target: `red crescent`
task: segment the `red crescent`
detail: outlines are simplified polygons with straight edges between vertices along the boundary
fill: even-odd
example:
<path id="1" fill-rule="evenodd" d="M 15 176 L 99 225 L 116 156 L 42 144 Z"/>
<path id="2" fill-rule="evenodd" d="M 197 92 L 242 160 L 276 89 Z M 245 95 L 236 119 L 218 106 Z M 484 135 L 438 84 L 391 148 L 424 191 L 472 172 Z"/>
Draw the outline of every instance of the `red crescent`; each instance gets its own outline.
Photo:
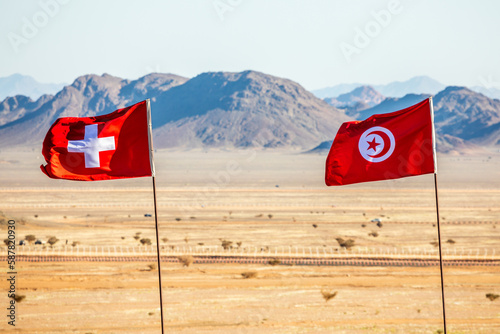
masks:
<path id="1" fill-rule="evenodd" d="M 373 134 L 379 135 L 383 140 L 384 142 L 384 146 L 381 152 L 375 155 L 368 155 L 373 158 L 378 158 L 386 154 L 390 149 L 391 145 L 391 141 L 388 135 L 384 132 L 376 130 L 377 131 L 370 132 L 366 137 Z"/>

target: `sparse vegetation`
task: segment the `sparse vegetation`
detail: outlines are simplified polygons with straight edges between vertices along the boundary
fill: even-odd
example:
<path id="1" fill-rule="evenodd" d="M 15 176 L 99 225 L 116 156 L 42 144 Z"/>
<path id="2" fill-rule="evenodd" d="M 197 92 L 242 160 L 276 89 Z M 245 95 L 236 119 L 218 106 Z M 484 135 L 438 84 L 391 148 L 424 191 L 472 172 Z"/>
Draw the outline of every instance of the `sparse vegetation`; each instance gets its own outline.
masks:
<path id="1" fill-rule="evenodd" d="M 434 241 L 430 243 L 432 246 L 437 247 L 439 246 L 439 242 L 438 241 Z"/>
<path id="2" fill-rule="evenodd" d="M 237 248 L 241 247 L 242 243 L 241 241 L 239 242 L 238 242 L 235 244 L 239 247 Z"/>
<path id="3" fill-rule="evenodd" d="M 34 235 L 33 235 L 29 234 L 31 235 L 26 235 L 25 238 L 26 241 L 31 244 L 32 242 L 36 240 L 36 236 Z"/>
<path id="4" fill-rule="evenodd" d="M 12 297 L 11 298 L 13 299 L 18 303 L 24 300 L 27 297 L 24 295 L 20 295 L 16 294 Z"/>
<path id="5" fill-rule="evenodd" d="M 230 249 L 232 246 L 233 242 L 228 240 L 222 240 L 222 243 L 221 244 L 224 250 Z"/>
<path id="6" fill-rule="evenodd" d="M 73 247 L 75 247 L 81 243 L 78 241 L 73 241 L 71 245 Z"/>
<path id="7" fill-rule="evenodd" d="M 139 235 L 135 235 L 133 238 L 136 240 L 139 240 L 140 238 L 140 236 Z"/>
<path id="8" fill-rule="evenodd" d="M 150 239 L 148 238 L 142 238 L 140 241 L 141 244 L 144 245 L 151 245 L 152 243 Z"/>
<path id="9" fill-rule="evenodd" d="M 165 237 L 161 239 L 164 243 L 166 243 L 170 240 L 169 239 Z"/>
<path id="10" fill-rule="evenodd" d="M 351 239 L 343 240 L 345 239 L 338 237 L 340 238 L 336 238 L 336 240 L 339 244 L 340 247 L 345 247 L 343 248 L 349 249 L 355 246 L 355 240 Z"/>
<path id="11" fill-rule="evenodd" d="M 375 231 L 372 232 L 367 235 L 369 236 L 378 237 L 379 235 L 379 233 Z"/>
<path id="12" fill-rule="evenodd" d="M 448 239 L 446 242 L 450 244 L 455 244 L 456 242 L 452 239 Z"/>
<path id="13" fill-rule="evenodd" d="M 53 236 L 49 238 L 47 242 L 51 247 L 60 240 L 58 239 L 54 236 Z"/>
<path id="14" fill-rule="evenodd" d="M 248 279 L 255 278 L 259 275 L 258 274 L 256 271 L 248 271 L 250 272 L 245 272 L 241 273 L 241 275 L 244 279 Z"/>
<path id="15" fill-rule="evenodd" d="M 268 214 L 268 218 L 271 219 L 273 218 L 273 215 L 272 214 Z"/>
<path id="16" fill-rule="evenodd" d="M 379 223 L 378 221 L 376 225 L 380 228 L 382 228 L 383 225 L 382 222 L 379 221 Z"/>
<path id="17" fill-rule="evenodd" d="M 177 217 L 174 219 L 177 221 L 181 221 L 181 218 Z"/>
<path id="18" fill-rule="evenodd" d="M 273 266 L 281 264 L 281 260 L 279 259 L 275 259 L 277 258 L 273 259 L 272 259 L 268 261 L 268 265 L 269 264 Z"/>
<path id="19" fill-rule="evenodd" d="M 8 239 L 4 239 L 3 241 L 6 246 L 9 246 L 10 242 L 10 240 Z"/>
<path id="20" fill-rule="evenodd" d="M 487 298 L 491 301 L 493 301 L 497 299 L 499 297 L 500 297 L 498 294 L 491 293 L 487 293 L 486 295 L 486 299 Z"/>
<path id="21" fill-rule="evenodd" d="M 151 263 L 153 264 L 148 264 L 148 267 L 150 271 L 156 270 L 157 268 L 157 264 L 155 263 Z"/>
<path id="22" fill-rule="evenodd" d="M 321 290 L 321 293 L 326 302 L 327 302 L 331 299 L 335 298 L 338 292 L 337 291 L 333 292 L 328 291 L 324 290 Z"/>
<path id="23" fill-rule="evenodd" d="M 313 227 L 316 228 L 319 226 L 316 224 L 312 224 Z"/>
<path id="24" fill-rule="evenodd" d="M 366 224 L 362 224 L 361 227 L 364 228 L 366 227 Z"/>
<path id="25" fill-rule="evenodd" d="M 184 265 L 182 266 L 189 267 L 194 261 L 194 257 L 190 255 L 182 255 L 177 258 L 180 263 Z"/>

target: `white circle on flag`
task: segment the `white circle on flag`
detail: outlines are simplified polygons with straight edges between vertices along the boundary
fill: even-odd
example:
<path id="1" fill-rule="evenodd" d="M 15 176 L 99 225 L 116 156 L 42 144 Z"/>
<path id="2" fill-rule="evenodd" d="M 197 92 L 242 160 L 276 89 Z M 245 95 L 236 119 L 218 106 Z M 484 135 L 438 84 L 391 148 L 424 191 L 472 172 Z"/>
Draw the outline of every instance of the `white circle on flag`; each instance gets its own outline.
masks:
<path id="1" fill-rule="evenodd" d="M 395 143 L 395 138 L 391 131 L 383 127 L 375 126 L 365 131 L 361 136 L 358 143 L 359 152 L 363 158 L 370 162 L 381 162 L 385 160 L 391 156 L 394 151 L 396 142 Z"/>

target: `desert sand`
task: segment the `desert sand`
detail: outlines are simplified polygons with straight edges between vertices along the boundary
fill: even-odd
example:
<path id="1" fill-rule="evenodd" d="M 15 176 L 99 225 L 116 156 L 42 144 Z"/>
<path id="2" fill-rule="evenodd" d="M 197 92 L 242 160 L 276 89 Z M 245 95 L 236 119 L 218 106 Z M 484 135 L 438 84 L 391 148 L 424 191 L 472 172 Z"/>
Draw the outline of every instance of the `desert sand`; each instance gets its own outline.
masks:
<path id="1" fill-rule="evenodd" d="M 375 253 L 390 249 L 417 249 L 421 252 L 436 252 L 437 235 L 433 176 L 427 175 L 397 180 L 328 188 L 323 183 L 325 155 L 272 151 L 180 151 L 162 150 L 155 153 L 157 176 L 160 237 L 164 249 L 194 247 L 220 247 L 223 240 L 232 241 L 233 247 L 267 249 L 290 247 L 305 248 L 340 248 L 336 238 L 354 239 L 353 253 L 366 248 Z M 169 263 L 162 263 L 164 320 L 166 333 L 437 333 L 442 327 L 439 267 L 300 266 L 259 264 L 191 264 Z M 60 239 L 53 247 L 123 246 L 130 247 L 140 245 L 135 235 L 154 241 L 154 217 L 144 216 L 153 213 L 153 198 L 150 178 L 101 182 L 74 182 L 48 179 L 37 168 L 43 161 L 38 148 L 24 148 L 13 151 L 0 150 L 0 209 L 6 217 L 16 220 L 17 241 L 30 233 L 45 241 L 52 235 Z M 16 333 L 161 333 L 157 270 L 145 261 L 115 262 L 34 262 L 18 261 L 17 292 L 26 298 L 19 303 L 15 330 L 2 319 L 0 330 Z M 497 259 L 500 254 L 500 154 L 493 152 L 487 155 L 439 156 L 439 196 L 443 250 Z M 485 297 L 487 293 L 500 294 L 500 266 L 446 266 L 444 272 L 448 333 L 500 333 L 500 298 L 492 301 Z M 6 293 L 2 293 L 0 304 L 4 310 L 9 302 Z M 322 293 L 338 293 L 326 302 Z M 254 272 L 255 277 L 244 279 L 243 272 Z M 8 268 L 5 262 L 0 269 L 5 277 Z M 0 232 L 6 237 L 6 226 L 2 224 Z M 2 291 L 7 291 L 6 281 L 2 280 Z M 383 222 L 380 228 L 372 219 Z"/>

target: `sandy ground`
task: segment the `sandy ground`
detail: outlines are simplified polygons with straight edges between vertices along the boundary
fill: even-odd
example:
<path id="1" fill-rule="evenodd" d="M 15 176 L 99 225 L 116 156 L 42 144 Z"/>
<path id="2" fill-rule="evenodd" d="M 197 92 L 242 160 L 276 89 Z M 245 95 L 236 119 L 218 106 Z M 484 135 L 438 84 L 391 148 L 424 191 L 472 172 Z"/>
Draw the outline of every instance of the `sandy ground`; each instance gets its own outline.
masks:
<path id="1" fill-rule="evenodd" d="M 183 152 L 161 151 L 156 153 L 160 236 L 164 246 L 219 246 L 222 239 L 241 242 L 243 247 L 305 246 L 310 247 L 338 246 L 337 237 L 354 239 L 357 247 L 380 249 L 391 247 L 418 247 L 422 249 L 436 249 L 431 243 L 437 240 L 433 177 L 429 175 L 398 180 L 332 188 L 323 186 L 324 156 L 283 152 Z M 439 271 L 437 267 L 423 268 L 262 266 L 258 265 L 195 265 L 163 264 L 165 326 L 168 333 L 435 333 L 442 327 Z M 102 182 L 73 182 L 47 179 L 37 168 L 42 161 L 37 149 L 21 149 L 14 151 L 0 151 L 0 209 L 7 217 L 16 219 L 18 240 L 31 233 L 43 240 L 55 235 L 64 244 L 127 246 L 139 244 L 133 235 L 154 239 L 154 219 L 143 215 L 153 212 L 150 178 Z M 0 322 L 0 330 L 23 333 L 159 333 L 160 319 L 157 274 L 143 262 L 117 263 L 82 262 L 48 263 L 18 262 L 18 290 L 27 298 L 18 304 L 17 328 L 8 327 L 5 319 Z M 439 191 L 442 237 L 445 249 L 476 250 L 500 253 L 500 155 L 486 156 L 439 156 Z M 484 296 L 488 293 L 500 294 L 500 267 L 449 268 L 445 269 L 448 333 L 500 333 L 500 298 L 492 302 Z M 257 271 L 257 278 L 243 280 L 241 272 Z M 321 290 L 339 293 L 326 303 Z M 0 307 L 9 305 L 5 293 L 1 293 Z M 383 222 L 382 228 L 370 221 L 376 218 Z M 8 268 L 5 263 L 0 269 L 4 276 Z M 2 225 L 0 233 L 7 235 Z M 378 237 L 368 235 L 377 231 Z"/>

